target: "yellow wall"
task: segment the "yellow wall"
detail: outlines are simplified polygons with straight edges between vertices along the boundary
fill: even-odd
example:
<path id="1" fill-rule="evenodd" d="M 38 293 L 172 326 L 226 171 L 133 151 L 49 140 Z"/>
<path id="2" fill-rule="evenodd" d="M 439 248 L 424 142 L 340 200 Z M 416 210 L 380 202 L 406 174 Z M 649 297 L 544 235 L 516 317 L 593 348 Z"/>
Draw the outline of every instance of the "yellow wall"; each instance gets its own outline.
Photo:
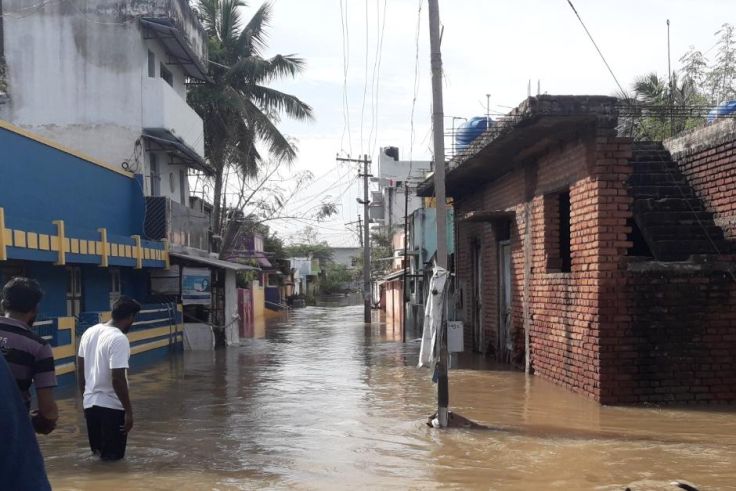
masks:
<path id="1" fill-rule="evenodd" d="M 263 287 L 259 283 L 254 281 L 252 289 L 253 300 L 254 314 L 254 321 L 257 323 L 264 320 L 265 316 L 265 291 Z"/>

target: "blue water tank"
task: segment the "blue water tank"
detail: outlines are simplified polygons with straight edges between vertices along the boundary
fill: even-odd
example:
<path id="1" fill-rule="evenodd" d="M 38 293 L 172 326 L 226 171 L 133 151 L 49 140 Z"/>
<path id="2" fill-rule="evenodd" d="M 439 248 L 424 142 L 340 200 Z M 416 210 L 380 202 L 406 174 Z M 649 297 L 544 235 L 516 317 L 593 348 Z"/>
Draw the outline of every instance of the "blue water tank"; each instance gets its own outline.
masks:
<path id="1" fill-rule="evenodd" d="M 461 125 L 458 129 L 455 136 L 456 150 L 458 152 L 465 150 L 471 143 L 487 129 L 489 124 L 493 126 L 493 121 L 483 116 L 479 117 L 474 117 Z"/>
<path id="2" fill-rule="evenodd" d="M 707 118 L 707 123 L 709 124 L 713 123 L 716 119 L 728 116 L 736 113 L 736 100 L 732 100 L 730 101 L 725 101 L 709 112 Z"/>

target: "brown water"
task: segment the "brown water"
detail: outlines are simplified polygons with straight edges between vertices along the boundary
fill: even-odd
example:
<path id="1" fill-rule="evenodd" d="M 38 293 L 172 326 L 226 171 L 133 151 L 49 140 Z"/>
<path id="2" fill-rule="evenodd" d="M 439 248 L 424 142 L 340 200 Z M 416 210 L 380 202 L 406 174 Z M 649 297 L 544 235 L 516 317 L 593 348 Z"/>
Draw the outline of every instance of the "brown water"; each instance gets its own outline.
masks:
<path id="1" fill-rule="evenodd" d="M 426 370 L 415 369 L 419 345 L 397 343 L 377 325 L 367 330 L 361 322 L 362 307 L 301 309 L 287 321 L 268 326 L 265 339 L 247 341 L 242 347 L 214 353 L 190 353 L 165 361 L 130 377 L 137 424 L 130 436 L 126 461 L 114 464 L 101 463 L 89 456 L 79 401 L 71 397 L 61 401 L 62 420 L 59 429 L 41 442 L 52 484 L 56 490 L 236 490 L 268 487 L 306 489 L 405 489 L 444 488 L 467 489 L 620 489 L 632 481 L 686 479 L 706 489 L 736 489 L 736 408 L 711 410 L 602 407 L 540 380 L 509 371 L 464 369 L 451 372 L 451 404 L 456 412 L 494 429 L 433 431 L 424 424 L 435 403 L 435 389 Z"/>

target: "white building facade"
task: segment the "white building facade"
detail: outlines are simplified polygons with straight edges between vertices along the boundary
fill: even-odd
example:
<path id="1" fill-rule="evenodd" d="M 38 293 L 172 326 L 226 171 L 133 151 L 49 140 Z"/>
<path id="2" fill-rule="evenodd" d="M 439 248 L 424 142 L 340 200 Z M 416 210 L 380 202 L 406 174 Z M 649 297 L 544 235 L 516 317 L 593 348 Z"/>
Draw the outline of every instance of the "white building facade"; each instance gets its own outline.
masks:
<path id="1" fill-rule="evenodd" d="M 186 102 L 187 83 L 207 81 L 207 36 L 186 0 L 99 0 L 92 2 L 43 2 L 35 6 L 24 0 L 2 0 L 0 58 L 4 63 L 0 70 L 0 118 L 108 163 L 121 166 L 141 176 L 145 195 L 165 197 L 184 206 L 189 206 L 189 174 L 207 169 L 204 159 L 203 121 Z"/>
<path id="2" fill-rule="evenodd" d="M 369 211 L 372 223 L 377 223 L 380 229 L 387 234 L 392 233 L 399 226 L 403 227 L 405 216 L 422 207 L 422 198 L 416 196 L 414 187 L 422 181 L 431 170 L 431 161 L 405 161 L 399 160 L 398 148 L 392 147 L 385 147 L 380 150 L 378 162 L 378 176 L 372 180 L 378 185 L 378 191 L 373 192 Z"/>

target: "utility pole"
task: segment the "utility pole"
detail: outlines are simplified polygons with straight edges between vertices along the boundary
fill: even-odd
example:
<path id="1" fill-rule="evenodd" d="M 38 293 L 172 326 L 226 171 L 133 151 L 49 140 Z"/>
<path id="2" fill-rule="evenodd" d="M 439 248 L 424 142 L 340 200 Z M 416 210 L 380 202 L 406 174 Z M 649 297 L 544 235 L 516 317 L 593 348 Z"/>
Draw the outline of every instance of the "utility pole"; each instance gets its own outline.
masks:
<path id="1" fill-rule="evenodd" d="M 670 116 L 670 137 L 674 136 L 673 135 L 674 127 L 674 92 L 673 79 L 671 67 L 671 61 L 670 38 L 670 20 L 668 19 L 666 20 L 667 30 L 667 41 L 668 63 L 669 87 L 669 94 Z"/>
<path id="2" fill-rule="evenodd" d="M 444 122 L 443 113 L 442 69 L 439 10 L 438 0 L 429 0 L 429 27 L 431 51 L 432 88 L 433 96 L 434 168 L 434 184 L 436 204 L 437 242 L 437 265 L 442 268 L 447 269 L 447 250 L 445 176 Z M 443 317 L 439 334 L 440 346 L 439 362 L 437 366 L 438 374 L 438 408 L 437 417 L 441 428 L 447 427 L 448 421 L 449 392 L 448 367 L 447 325 L 443 306 Z"/>
<path id="3" fill-rule="evenodd" d="M 372 296 L 370 274 L 371 267 L 370 254 L 369 219 L 369 204 L 370 202 L 368 194 L 369 188 L 369 178 L 373 176 L 369 172 L 369 165 L 372 163 L 367 154 L 360 159 L 346 158 L 337 156 L 336 161 L 341 162 L 356 163 L 363 164 L 363 172 L 358 174 L 363 180 L 363 199 L 358 199 L 358 202 L 363 205 L 363 260 L 363 277 L 364 283 L 363 287 L 364 301 L 364 322 L 371 323 Z"/>

